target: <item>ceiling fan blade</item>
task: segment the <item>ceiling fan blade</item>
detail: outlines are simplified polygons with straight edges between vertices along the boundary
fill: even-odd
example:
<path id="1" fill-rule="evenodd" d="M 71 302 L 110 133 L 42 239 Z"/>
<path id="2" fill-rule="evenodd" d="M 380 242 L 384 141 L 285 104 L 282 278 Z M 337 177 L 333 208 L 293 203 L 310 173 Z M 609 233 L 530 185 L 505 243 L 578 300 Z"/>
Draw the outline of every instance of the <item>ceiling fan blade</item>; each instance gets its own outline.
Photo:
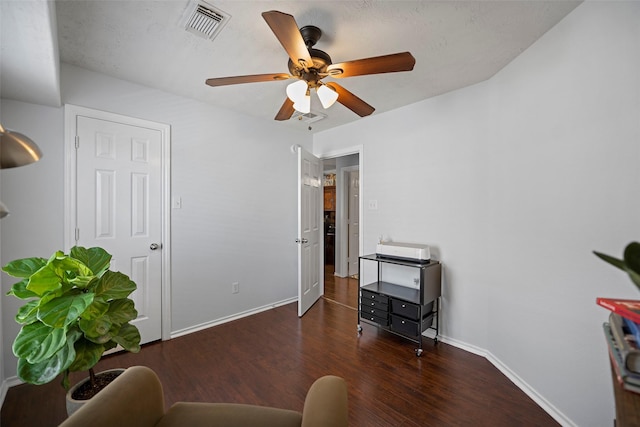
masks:
<path id="1" fill-rule="evenodd" d="M 275 74 L 262 74 L 254 75 L 238 76 L 217 78 L 213 78 L 207 79 L 205 83 L 210 86 L 214 87 L 219 86 L 239 84 L 248 83 L 260 82 L 275 81 L 285 80 L 292 77 L 288 74 L 279 73 Z"/>
<path id="2" fill-rule="evenodd" d="M 330 65 L 327 69 L 330 76 L 337 78 L 374 74 L 407 71 L 413 70 L 415 63 L 415 58 L 408 52 L 399 53 L 368 58 L 344 62 Z"/>
<path id="3" fill-rule="evenodd" d="M 295 65 L 299 65 L 306 69 L 308 66 L 313 66 L 313 62 L 297 24 L 293 16 L 279 11 L 268 11 L 261 14 Z"/>
<path id="4" fill-rule="evenodd" d="M 280 109 L 275 117 L 275 120 L 282 121 L 284 121 L 290 119 L 294 112 L 294 107 L 293 109 L 294 102 L 292 101 L 287 97 L 284 102 Z"/>
<path id="5" fill-rule="evenodd" d="M 338 94 L 337 101 L 343 105 L 348 108 L 361 117 L 367 116 L 371 114 L 375 111 L 375 108 L 368 104 L 364 101 L 358 97 L 341 86 L 334 82 L 330 82 L 325 84 L 335 90 Z"/>

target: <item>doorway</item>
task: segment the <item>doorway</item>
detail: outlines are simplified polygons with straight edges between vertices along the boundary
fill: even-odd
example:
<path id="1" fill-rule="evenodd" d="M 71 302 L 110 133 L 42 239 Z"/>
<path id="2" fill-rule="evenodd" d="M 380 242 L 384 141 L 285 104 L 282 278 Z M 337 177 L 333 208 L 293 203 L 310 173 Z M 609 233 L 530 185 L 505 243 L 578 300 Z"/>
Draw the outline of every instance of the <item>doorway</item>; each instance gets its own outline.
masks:
<path id="1" fill-rule="evenodd" d="M 358 287 L 357 272 L 358 258 L 360 251 L 360 179 L 359 175 L 360 154 L 356 153 L 337 157 L 323 159 L 324 223 L 324 291 L 324 298 L 352 308 L 357 309 L 359 291 Z"/>
<path id="2" fill-rule="evenodd" d="M 137 285 L 137 289 L 131 296 L 138 312 L 138 318 L 133 322 L 140 331 L 142 343 L 169 338 L 170 314 L 169 285 L 170 267 L 169 175 L 170 129 L 168 125 L 76 106 L 66 105 L 65 110 L 66 143 L 65 170 L 65 245 L 69 248 L 76 245 L 89 247 L 100 246 L 113 255 L 111 267 L 129 276 Z"/>

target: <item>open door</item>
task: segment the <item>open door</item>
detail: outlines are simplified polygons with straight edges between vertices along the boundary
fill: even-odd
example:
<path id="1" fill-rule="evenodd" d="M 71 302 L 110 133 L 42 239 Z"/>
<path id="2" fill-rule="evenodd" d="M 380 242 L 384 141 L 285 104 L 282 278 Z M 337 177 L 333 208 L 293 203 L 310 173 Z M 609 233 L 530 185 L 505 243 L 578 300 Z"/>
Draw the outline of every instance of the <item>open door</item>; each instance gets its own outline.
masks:
<path id="1" fill-rule="evenodd" d="M 323 293 L 323 264 L 320 238 L 322 227 L 322 218 L 321 214 L 322 202 L 322 171 L 320 159 L 298 146 L 298 236 L 296 240 L 298 247 L 298 315 L 302 316 L 320 297 Z"/>

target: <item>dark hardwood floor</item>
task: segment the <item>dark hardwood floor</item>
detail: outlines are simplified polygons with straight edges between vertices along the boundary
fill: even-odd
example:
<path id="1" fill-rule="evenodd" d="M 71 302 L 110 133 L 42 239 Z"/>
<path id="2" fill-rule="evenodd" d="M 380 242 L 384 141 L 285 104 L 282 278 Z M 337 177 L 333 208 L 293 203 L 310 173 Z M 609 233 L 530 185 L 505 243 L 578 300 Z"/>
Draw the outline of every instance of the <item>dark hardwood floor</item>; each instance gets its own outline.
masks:
<path id="1" fill-rule="evenodd" d="M 178 401 L 247 403 L 301 410 L 307 389 L 316 378 L 330 373 L 346 378 L 349 390 L 349 417 L 351 426 L 558 426 L 556 422 L 485 359 L 443 343 L 434 346 L 430 339 L 425 339 L 425 351 L 422 357 L 415 357 L 414 344 L 365 324 L 362 336 L 356 334 L 357 314 L 357 280 L 336 279 L 326 287 L 338 286 L 342 289 L 326 289 L 327 297 L 319 300 L 303 318 L 298 318 L 294 303 L 168 341 L 148 344 L 137 354 L 122 353 L 104 357 L 97 366 L 98 370 L 144 364 L 155 370 L 164 385 L 166 406 Z M 57 381 L 43 386 L 21 385 L 8 390 L 1 413 L 1 426 L 55 426 L 65 418 L 64 391 Z M 79 381 L 85 374 L 74 373 L 71 382 Z M 350 289 L 354 281 L 356 289 Z"/>
<path id="2" fill-rule="evenodd" d="M 357 309 L 359 293 L 358 280 L 353 278 L 342 278 L 334 275 L 334 270 L 335 270 L 333 265 L 325 265 L 325 281 L 324 298 L 337 303 L 342 304 L 355 310 Z"/>

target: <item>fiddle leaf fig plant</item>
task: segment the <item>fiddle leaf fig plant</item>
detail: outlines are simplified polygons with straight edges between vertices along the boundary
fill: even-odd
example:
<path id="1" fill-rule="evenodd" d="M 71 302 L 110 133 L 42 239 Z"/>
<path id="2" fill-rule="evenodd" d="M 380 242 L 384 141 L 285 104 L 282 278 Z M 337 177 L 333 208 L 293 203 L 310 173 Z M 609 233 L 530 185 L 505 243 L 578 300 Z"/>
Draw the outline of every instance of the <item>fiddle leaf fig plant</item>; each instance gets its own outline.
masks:
<path id="1" fill-rule="evenodd" d="M 634 284 L 640 289 L 640 242 L 631 242 L 626 247 L 623 254 L 623 259 L 619 259 L 599 252 L 594 251 L 594 254 L 600 258 L 627 273 Z"/>
<path id="2" fill-rule="evenodd" d="M 14 260 L 2 268 L 6 273 L 21 280 L 13 285 L 8 294 L 27 302 L 18 310 L 15 321 L 23 326 L 13 342 L 13 351 L 18 359 L 18 376 L 25 382 L 38 385 L 48 383 L 63 373 L 63 387 L 69 388 L 69 372 L 89 370 L 92 380 L 94 376 L 93 369 L 100 359 L 104 352 L 119 345 L 126 350 L 134 353 L 140 351 L 140 334 L 136 326 L 129 323 L 138 317 L 133 301 L 127 297 L 136 289 L 136 285 L 126 274 L 109 270 L 112 256 L 100 247 L 87 248 L 76 246 L 67 254 L 57 250 L 48 260 L 36 257 Z"/>

